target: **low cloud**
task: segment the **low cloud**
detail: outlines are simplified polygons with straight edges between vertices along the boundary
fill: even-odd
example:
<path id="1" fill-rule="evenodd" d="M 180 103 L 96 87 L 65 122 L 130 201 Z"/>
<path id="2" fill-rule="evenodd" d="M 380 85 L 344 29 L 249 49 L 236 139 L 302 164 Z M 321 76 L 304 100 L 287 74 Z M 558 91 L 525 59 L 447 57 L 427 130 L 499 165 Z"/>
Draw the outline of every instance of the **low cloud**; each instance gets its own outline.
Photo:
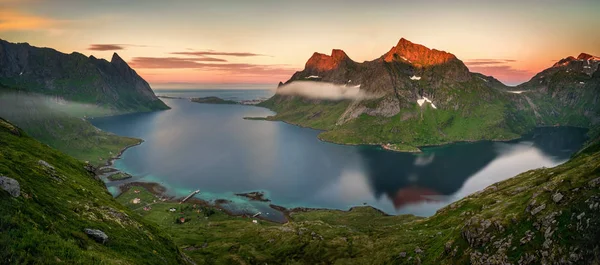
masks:
<path id="1" fill-rule="evenodd" d="M 58 96 L 51 96 L 32 93 L 18 92 L 11 92 L 7 93 L 0 93 L 0 105 L 4 107 L 0 109 L 0 116 L 10 120 L 18 121 L 22 120 L 35 119 L 44 120 L 52 118 L 56 118 L 61 116 L 65 117 L 67 116 L 81 118 L 86 116 L 103 115 L 113 114 L 112 110 L 91 104 L 75 102 L 66 100 Z"/>
<path id="2" fill-rule="evenodd" d="M 361 99 L 374 98 L 374 96 L 366 94 L 359 86 L 353 86 L 339 85 L 326 82 L 304 81 L 296 81 L 277 88 L 277 94 L 284 95 L 296 95 L 314 99 L 338 100 L 347 99 L 359 100 Z"/>
<path id="3" fill-rule="evenodd" d="M 197 56 L 201 57 L 206 56 L 224 56 L 243 57 L 264 56 L 266 55 L 260 54 L 259 54 L 247 52 L 228 52 L 208 51 L 192 51 L 188 52 L 173 52 L 170 54 L 178 55 Z"/>

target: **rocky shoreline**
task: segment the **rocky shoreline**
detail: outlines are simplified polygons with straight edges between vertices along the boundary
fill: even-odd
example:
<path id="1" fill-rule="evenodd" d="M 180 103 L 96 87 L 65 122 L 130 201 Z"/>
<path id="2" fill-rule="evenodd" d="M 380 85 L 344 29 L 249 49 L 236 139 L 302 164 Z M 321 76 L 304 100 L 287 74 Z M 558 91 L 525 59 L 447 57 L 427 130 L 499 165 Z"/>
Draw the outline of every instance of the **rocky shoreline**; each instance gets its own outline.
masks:
<path id="1" fill-rule="evenodd" d="M 194 204 L 207 207 L 212 207 L 229 215 L 229 216 L 242 217 L 249 217 L 275 223 L 280 223 L 284 224 L 289 222 L 295 213 L 299 213 L 315 211 L 351 212 L 358 207 L 369 207 L 385 216 L 391 216 L 380 209 L 367 205 L 357 206 L 352 207 L 347 210 L 325 208 L 307 207 L 286 208 L 286 207 L 274 204 L 268 204 L 269 207 L 283 214 L 285 218 L 285 222 L 280 222 L 267 218 L 263 215 L 251 216 L 251 214 L 245 213 L 234 213 L 224 206 L 233 202 L 226 199 L 215 199 L 213 203 L 208 201 L 192 197 L 183 204 Z M 183 197 L 167 196 L 167 188 L 155 182 L 131 182 L 119 186 L 120 193 L 117 198 L 134 187 L 142 187 L 158 198 L 166 202 L 175 203 L 179 203 Z M 255 191 L 256 192 L 240 193 L 234 195 L 245 197 L 252 201 L 268 202 L 272 201 L 264 197 L 264 193 Z"/>

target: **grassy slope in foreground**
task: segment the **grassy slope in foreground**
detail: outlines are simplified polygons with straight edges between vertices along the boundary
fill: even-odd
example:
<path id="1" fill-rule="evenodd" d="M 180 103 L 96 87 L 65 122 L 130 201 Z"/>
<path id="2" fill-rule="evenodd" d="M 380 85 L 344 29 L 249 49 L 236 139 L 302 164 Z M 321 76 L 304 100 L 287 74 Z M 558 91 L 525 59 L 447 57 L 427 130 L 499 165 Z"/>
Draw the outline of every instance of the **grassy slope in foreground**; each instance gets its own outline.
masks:
<path id="1" fill-rule="evenodd" d="M 356 207 L 349 211 L 327 210 L 292 211 L 290 222 L 283 225 L 259 221 L 256 225 L 246 218 L 228 216 L 221 212 L 204 208 L 200 213 L 190 205 L 164 202 L 153 204 L 150 211 L 141 210 L 143 204 L 156 198 L 141 187 L 133 187 L 143 191 L 135 195 L 131 189 L 116 200 L 132 208 L 146 219 L 155 222 L 172 236 L 185 253 L 200 264 L 408 264 L 590 264 L 599 260 L 597 251 L 600 244 L 600 142 L 597 138 L 593 143 L 567 162 L 556 167 L 530 170 L 510 179 L 500 182 L 441 209 L 433 217 L 421 218 L 408 215 L 388 216 L 370 207 Z M 130 203 L 134 197 L 142 197 L 142 205 Z M 176 218 L 186 216 L 186 224 L 176 224 Z M 178 208 L 174 214 L 168 211 L 170 207 Z"/>
<path id="2" fill-rule="evenodd" d="M 19 182 L 21 195 L 15 198 L 0 188 L 0 264 L 11 264 L 56 263 L 63 262 L 69 264 L 175 264 L 183 262 L 177 248 L 154 226 L 147 223 L 114 200 L 102 183 L 84 169 L 84 164 L 29 137 L 19 130 L 20 136 L 13 133 L 16 129 L 4 120 L 0 120 L 0 175 L 15 179 Z M 100 229 L 108 235 L 108 242 L 101 245 L 83 233 L 85 228 Z M 48 162 L 54 169 L 42 165 L 39 160 Z"/>

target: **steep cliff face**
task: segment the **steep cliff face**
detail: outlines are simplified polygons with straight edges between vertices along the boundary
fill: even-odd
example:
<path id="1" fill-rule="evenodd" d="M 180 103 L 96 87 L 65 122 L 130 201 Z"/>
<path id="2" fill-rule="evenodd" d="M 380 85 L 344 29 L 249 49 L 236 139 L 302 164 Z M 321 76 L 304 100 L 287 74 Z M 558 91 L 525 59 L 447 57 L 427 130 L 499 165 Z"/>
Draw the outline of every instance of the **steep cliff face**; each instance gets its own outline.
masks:
<path id="1" fill-rule="evenodd" d="M 538 114 L 538 123 L 548 125 L 558 124 L 588 127 L 600 123 L 600 72 L 600 58 L 586 53 L 581 53 L 577 58 L 570 56 L 560 60 L 551 67 L 537 74 L 529 81 L 518 86 L 518 89 L 526 91 L 521 94 L 529 99 L 536 106 L 536 110 Z"/>
<path id="2" fill-rule="evenodd" d="M 335 104 L 332 101 L 302 98 L 301 94 L 293 95 L 279 93 L 262 105 L 278 111 L 277 119 L 330 131 L 321 135 L 323 139 L 345 143 L 363 143 L 406 142 L 418 144 L 435 144 L 448 141 L 481 139 L 512 138 L 533 127 L 533 120 L 527 117 L 530 106 L 522 97 L 506 92 L 507 87 L 494 78 L 470 72 L 463 62 L 451 53 L 428 48 L 402 38 L 391 50 L 375 60 L 359 63 L 352 60 L 341 50 L 333 50 L 331 56 L 315 53 L 309 60 L 303 70 L 295 73 L 283 86 L 298 81 L 326 82 L 346 87 L 358 87 L 366 97 L 349 100 Z"/>
<path id="3" fill-rule="evenodd" d="M 24 91 L 32 92 L 61 97 L 67 100 L 94 104 L 109 108 L 116 112 L 129 112 L 159 110 L 169 108 L 156 97 L 147 83 L 116 54 L 114 54 L 111 62 L 91 56 L 87 57 L 78 53 L 65 54 L 49 48 L 37 48 L 25 43 L 14 44 L 0 39 L 0 83 Z"/>

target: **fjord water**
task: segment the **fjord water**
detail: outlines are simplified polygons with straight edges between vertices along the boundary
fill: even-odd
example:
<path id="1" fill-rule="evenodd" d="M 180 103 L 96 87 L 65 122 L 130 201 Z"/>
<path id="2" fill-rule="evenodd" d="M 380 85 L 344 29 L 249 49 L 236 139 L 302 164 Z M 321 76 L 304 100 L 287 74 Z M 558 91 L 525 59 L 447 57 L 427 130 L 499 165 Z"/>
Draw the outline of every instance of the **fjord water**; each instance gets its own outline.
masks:
<path id="1" fill-rule="evenodd" d="M 530 135 L 518 140 L 507 142 L 490 142 L 460 143 L 437 147 L 424 148 L 420 154 L 390 152 L 374 146 L 344 146 L 320 141 L 317 137 L 319 131 L 271 121 L 244 120 L 243 117 L 262 117 L 274 114 L 270 110 L 254 106 L 201 104 L 182 99 L 163 99 L 172 110 L 93 119 L 93 124 L 101 129 L 121 135 L 142 138 L 145 142 L 141 145 L 128 149 L 114 166 L 136 176 L 126 181 L 145 181 L 162 183 L 172 195 L 183 196 L 193 190 L 200 189 L 199 198 L 209 200 L 221 198 L 231 200 L 232 209 L 240 208 L 249 211 L 270 211 L 267 206 L 238 197 L 234 193 L 253 191 L 264 191 L 274 204 L 289 207 L 319 207 L 343 209 L 366 203 L 391 214 L 408 213 L 424 216 L 432 215 L 437 209 L 494 183 L 534 168 L 555 166 L 567 160 L 586 141 L 584 129 L 561 127 L 538 128 Z M 109 189 L 116 194 L 116 186 L 124 182 L 108 182 Z M 220 95 L 204 91 L 203 96 Z"/>

